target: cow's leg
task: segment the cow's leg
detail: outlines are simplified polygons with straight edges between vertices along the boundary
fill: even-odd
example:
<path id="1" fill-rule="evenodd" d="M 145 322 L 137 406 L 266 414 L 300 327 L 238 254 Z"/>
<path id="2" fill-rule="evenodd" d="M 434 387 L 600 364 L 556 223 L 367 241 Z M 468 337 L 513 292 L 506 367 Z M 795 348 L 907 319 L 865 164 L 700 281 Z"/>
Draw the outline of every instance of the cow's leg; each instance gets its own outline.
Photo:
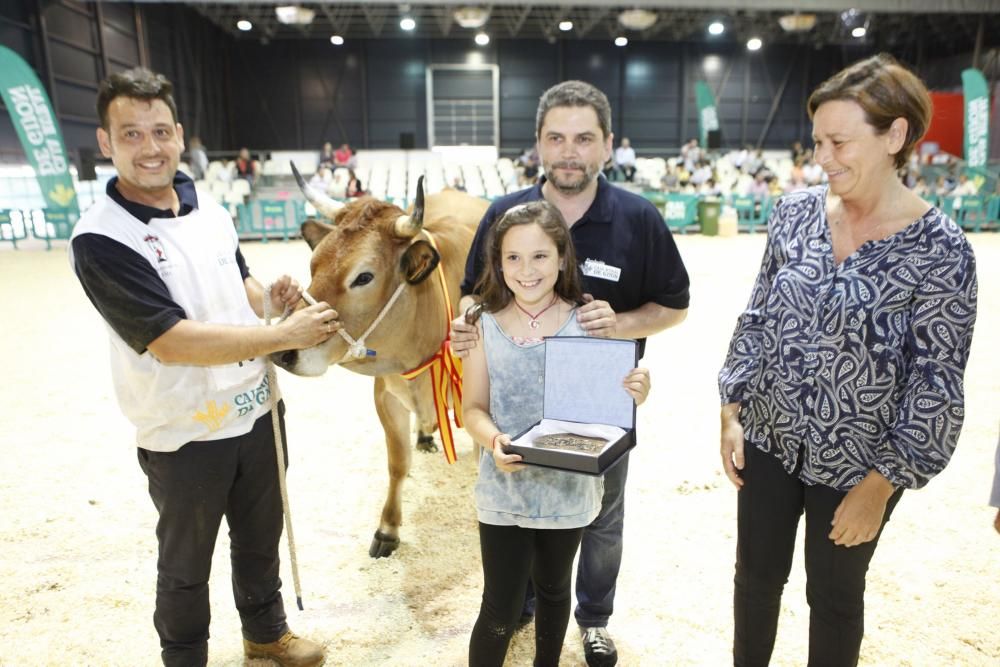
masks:
<path id="1" fill-rule="evenodd" d="M 375 379 L 375 406 L 385 434 L 387 447 L 389 480 L 388 494 L 382 511 L 380 523 L 369 550 L 369 555 L 375 558 L 388 556 L 399 546 L 399 529 L 401 521 L 402 486 L 411 466 L 411 451 L 409 445 L 410 432 L 409 428 L 410 412 L 399 399 L 387 390 L 384 379 L 380 377 Z"/>
<path id="2" fill-rule="evenodd" d="M 416 450 L 423 452 L 438 452 L 438 446 L 432 434 L 430 433 L 426 433 L 422 428 L 418 430 L 418 436 L 416 446 Z"/>

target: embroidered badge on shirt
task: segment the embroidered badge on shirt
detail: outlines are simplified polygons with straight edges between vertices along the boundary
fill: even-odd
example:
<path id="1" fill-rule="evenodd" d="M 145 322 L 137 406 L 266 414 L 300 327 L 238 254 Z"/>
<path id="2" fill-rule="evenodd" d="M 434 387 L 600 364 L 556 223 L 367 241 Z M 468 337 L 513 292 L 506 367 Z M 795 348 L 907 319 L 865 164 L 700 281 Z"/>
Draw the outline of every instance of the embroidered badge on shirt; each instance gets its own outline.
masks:
<path id="1" fill-rule="evenodd" d="M 606 264 L 601 261 L 588 258 L 584 263 L 582 268 L 582 272 L 585 276 L 607 280 L 614 282 L 618 282 L 621 274 L 621 268 Z"/>
<path id="2" fill-rule="evenodd" d="M 158 237 L 152 234 L 149 234 L 143 238 L 143 241 L 147 243 L 154 252 L 158 263 L 166 262 L 167 260 L 163 246 Z"/>

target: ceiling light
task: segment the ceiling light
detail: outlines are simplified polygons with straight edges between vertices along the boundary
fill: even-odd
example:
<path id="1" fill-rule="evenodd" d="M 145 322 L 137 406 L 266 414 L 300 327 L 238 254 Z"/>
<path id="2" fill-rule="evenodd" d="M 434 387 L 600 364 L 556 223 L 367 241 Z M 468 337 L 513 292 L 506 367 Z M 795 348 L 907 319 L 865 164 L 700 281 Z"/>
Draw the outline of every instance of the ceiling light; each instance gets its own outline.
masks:
<path id="1" fill-rule="evenodd" d="M 865 36 L 867 31 L 864 26 L 854 27 L 851 33 L 853 38 L 861 38 Z"/>
<path id="2" fill-rule="evenodd" d="M 470 6 L 464 6 L 455 9 L 452 15 L 454 19 L 462 28 L 473 29 L 481 28 L 488 22 L 490 15 L 490 10 L 484 7 Z"/>
<path id="3" fill-rule="evenodd" d="M 815 26 L 817 19 L 816 14 L 805 14 L 795 13 L 779 17 L 778 22 L 782 29 L 787 32 L 808 32 Z"/>
<path id="4" fill-rule="evenodd" d="M 712 35 L 718 35 L 722 34 L 725 30 L 725 26 L 721 22 L 715 21 L 708 26 L 708 32 Z"/>
<path id="5" fill-rule="evenodd" d="M 558 26 L 560 30 L 565 32 L 572 30 L 573 26 L 573 21 L 565 20 L 560 22 Z"/>
<path id="6" fill-rule="evenodd" d="M 490 41 L 490 37 L 485 33 L 481 32 L 476 34 L 475 39 L 475 43 L 481 46 L 487 45 Z"/>
<path id="7" fill-rule="evenodd" d="M 416 25 L 415 20 L 409 17 L 405 17 L 401 19 L 399 25 L 402 30 L 407 31 L 411 31 L 415 29 Z"/>
<path id="8" fill-rule="evenodd" d="M 628 39 L 623 36 L 618 36 L 614 41 L 615 46 L 623 47 L 628 44 Z"/>
<path id="9" fill-rule="evenodd" d="M 657 13 L 644 9 L 630 9 L 620 13 L 618 17 L 618 22 L 625 28 L 638 31 L 644 30 L 652 26 L 657 20 Z"/>
<path id="10" fill-rule="evenodd" d="M 762 46 L 762 39 L 754 37 L 747 41 L 746 48 L 751 51 L 755 51 L 759 50 Z"/>
<path id="11" fill-rule="evenodd" d="M 236 24 L 237 28 L 242 31 L 250 31 L 252 28 L 252 24 L 249 20 L 241 19 Z"/>
<path id="12" fill-rule="evenodd" d="M 275 6 L 275 11 L 278 21 L 283 24 L 292 25 L 308 25 L 313 21 L 315 14 L 314 10 L 296 5 Z"/>
<path id="13" fill-rule="evenodd" d="M 338 35 L 334 35 L 330 37 L 330 42 L 334 45 L 338 46 L 344 44 L 344 37 Z"/>

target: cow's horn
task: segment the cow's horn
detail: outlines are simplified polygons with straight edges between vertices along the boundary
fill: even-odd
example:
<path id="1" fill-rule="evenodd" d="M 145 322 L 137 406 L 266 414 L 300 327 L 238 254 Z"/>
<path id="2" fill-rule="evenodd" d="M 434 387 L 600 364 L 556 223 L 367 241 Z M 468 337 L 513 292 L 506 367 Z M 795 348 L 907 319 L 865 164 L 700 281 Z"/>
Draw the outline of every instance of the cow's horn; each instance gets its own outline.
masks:
<path id="1" fill-rule="evenodd" d="M 423 187 L 424 177 L 420 176 L 418 179 L 416 195 L 413 211 L 411 215 L 403 215 L 396 219 L 395 230 L 396 235 L 403 238 L 412 237 L 419 233 L 422 227 L 424 210 L 424 189 Z"/>
<path id="2" fill-rule="evenodd" d="M 301 190 L 309 202 L 316 208 L 318 212 L 331 221 L 334 221 L 337 213 L 344 205 L 318 191 L 307 183 L 304 180 L 293 161 L 290 160 L 290 165 L 294 176 Z"/>

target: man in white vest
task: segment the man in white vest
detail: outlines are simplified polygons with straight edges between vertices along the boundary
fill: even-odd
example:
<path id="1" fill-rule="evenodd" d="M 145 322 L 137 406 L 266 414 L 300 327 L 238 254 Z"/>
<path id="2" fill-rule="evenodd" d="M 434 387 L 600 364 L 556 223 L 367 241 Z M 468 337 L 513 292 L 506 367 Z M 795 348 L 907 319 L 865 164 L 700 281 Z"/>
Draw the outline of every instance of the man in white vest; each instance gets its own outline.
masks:
<path id="1" fill-rule="evenodd" d="M 207 664 L 210 610 L 208 584 L 212 554 L 223 515 L 230 528 L 233 595 L 241 619 L 245 654 L 251 658 L 270 658 L 285 666 L 320 665 L 324 659 L 323 647 L 288 630 L 280 590 L 278 547 L 283 520 L 265 358 L 271 352 L 315 346 L 340 328 L 336 312 L 324 303 L 299 310 L 276 326 L 264 327 L 259 320 L 267 297 L 275 314 L 300 301 L 301 287 L 286 275 L 275 282 L 270 295 L 248 272 L 229 213 L 215 202 L 199 200 L 192 180 L 177 170 L 184 143 L 169 80 L 140 67 L 112 75 L 100 85 L 97 104 L 100 125 L 96 136 L 103 155 L 112 159 L 119 175 L 108 183 L 106 198 L 94 204 L 74 227 L 69 259 L 86 293 L 108 325 L 113 380 L 121 410 L 136 427 L 139 465 L 148 478 L 149 493 L 159 515 L 156 532 L 159 546 L 154 624 L 160 639 L 164 666 Z"/>

